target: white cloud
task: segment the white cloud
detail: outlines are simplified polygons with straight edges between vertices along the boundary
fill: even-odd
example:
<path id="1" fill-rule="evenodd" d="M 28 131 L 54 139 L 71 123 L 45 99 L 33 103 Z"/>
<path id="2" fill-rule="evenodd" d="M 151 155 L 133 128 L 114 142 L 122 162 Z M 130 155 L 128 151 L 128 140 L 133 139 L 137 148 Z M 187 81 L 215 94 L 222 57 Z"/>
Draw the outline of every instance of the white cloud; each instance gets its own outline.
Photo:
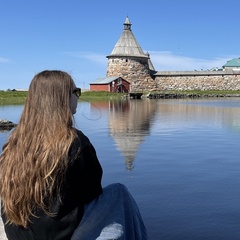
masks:
<path id="1" fill-rule="evenodd" d="M 211 59 L 203 59 L 193 58 L 185 56 L 175 54 L 169 51 L 148 51 L 149 55 L 150 53 L 150 58 L 156 71 L 186 71 L 201 70 L 201 69 L 205 70 L 210 69 L 215 67 L 222 68 L 222 67 L 225 63 L 233 58 L 235 58 L 238 56 L 230 56 L 218 57 Z"/>
<path id="2" fill-rule="evenodd" d="M 77 58 L 86 59 L 92 62 L 93 62 L 106 65 L 107 62 L 106 55 L 90 52 L 83 51 L 81 52 L 65 52 L 65 54 L 69 55 L 69 56 Z"/>
<path id="3" fill-rule="evenodd" d="M 218 57 L 211 59 L 207 59 L 193 58 L 186 56 L 176 54 L 170 51 L 144 51 L 150 53 L 150 58 L 156 71 L 183 71 L 204 70 L 211 69 L 216 67 L 221 68 L 225 63 L 233 58 L 239 57 L 237 56 L 226 56 Z M 101 54 L 92 52 L 82 51 L 75 52 L 65 52 L 65 54 L 75 58 L 83 59 L 99 64 L 106 66 L 107 62 L 106 55 Z"/>
<path id="4" fill-rule="evenodd" d="M 10 62 L 10 60 L 6 58 L 0 57 L 0 63 L 6 63 Z"/>

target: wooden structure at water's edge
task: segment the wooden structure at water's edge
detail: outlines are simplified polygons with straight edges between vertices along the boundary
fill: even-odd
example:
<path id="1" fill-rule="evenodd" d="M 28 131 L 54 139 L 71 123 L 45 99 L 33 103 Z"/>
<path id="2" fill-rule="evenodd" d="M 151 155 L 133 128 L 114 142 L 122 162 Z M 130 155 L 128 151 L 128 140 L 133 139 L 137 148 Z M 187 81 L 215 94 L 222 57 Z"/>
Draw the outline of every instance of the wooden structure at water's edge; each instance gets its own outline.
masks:
<path id="1" fill-rule="evenodd" d="M 138 93 L 130 92 L 129 95 L 130 99 L 141 99 L 141 98 L 143 94 L 144 93 Z"/>

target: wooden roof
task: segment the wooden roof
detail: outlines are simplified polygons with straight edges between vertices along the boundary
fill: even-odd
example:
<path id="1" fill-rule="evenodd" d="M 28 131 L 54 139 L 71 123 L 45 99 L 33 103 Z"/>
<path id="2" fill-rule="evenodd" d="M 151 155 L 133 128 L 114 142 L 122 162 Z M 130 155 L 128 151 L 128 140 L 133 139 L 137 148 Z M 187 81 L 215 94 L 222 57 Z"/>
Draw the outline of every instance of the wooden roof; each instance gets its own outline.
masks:
<path id="1" fill-rule="evenodd" d="M 109 77 L 103 78 L 99 78 L 94 81 L 90 83 L 90 85 L 93 84 L 108 84 L 120 78 L 125 81 L 129 83 L 128 81 L 118 76 L 114 76 L 116 77 Z"/>
<path id="2" fill-rule="evenodd" d="M 126 19 L 123 25 L 124 25 L 124 29 L 119 39 L 115 45 L 114 48 L 109 56 L 106 57 L 119 56 L 131 56 L 136 57 L 149 58 L 149 55 L 144 53 L 142 49 L 138 43 L 131 29 L 131 25 L 130 21 L 128 17 L 126 17 Z"/>

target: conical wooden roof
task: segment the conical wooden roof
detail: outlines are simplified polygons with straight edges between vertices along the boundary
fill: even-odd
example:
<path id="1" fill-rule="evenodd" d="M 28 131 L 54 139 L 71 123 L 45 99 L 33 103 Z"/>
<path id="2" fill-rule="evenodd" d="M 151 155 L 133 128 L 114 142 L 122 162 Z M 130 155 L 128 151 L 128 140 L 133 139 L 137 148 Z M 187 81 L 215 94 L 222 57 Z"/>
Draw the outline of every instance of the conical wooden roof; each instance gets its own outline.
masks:
<path id="1" fill-rule="evenodd" d="M 149 58 L 149 56 L 145 54 L 144 53 L 137 41 L 131 29 L 131 24 L 128 17 L 126 17 L 126 19 L 123 25 L 124 25 L 124 29 L 121 36 L 120 37 L 110 55 L 106 57 L 123 56 L 129 56 L 145 58 Z"/>

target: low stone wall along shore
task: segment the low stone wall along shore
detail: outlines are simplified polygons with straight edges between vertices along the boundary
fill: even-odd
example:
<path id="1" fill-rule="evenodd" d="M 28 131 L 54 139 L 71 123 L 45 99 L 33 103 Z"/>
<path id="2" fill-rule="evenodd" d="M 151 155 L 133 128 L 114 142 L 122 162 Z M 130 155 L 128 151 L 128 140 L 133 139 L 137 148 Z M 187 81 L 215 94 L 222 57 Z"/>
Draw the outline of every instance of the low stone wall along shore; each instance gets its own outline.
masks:
<path id="1" fill-rule="evenodd" d="M 146 96 L 146 97 L 150 99 L 175 99 L 192 98 L 215 98 L 232 97 L 240 97 L 240 94 L 194 94 L 196 93 L 191 94 L 173 93 L 151 93 Z"/>

